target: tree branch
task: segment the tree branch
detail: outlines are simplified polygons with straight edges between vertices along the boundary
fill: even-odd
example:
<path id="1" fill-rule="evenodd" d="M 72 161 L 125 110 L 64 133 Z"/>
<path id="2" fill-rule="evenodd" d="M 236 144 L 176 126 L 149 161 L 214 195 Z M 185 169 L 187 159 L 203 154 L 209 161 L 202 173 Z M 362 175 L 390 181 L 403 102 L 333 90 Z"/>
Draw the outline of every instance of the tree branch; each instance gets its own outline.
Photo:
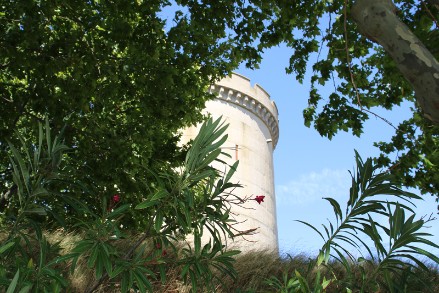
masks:
<path id="1" fill-rule="evenodd" d="M 358 26 L 359 31 L 369 39 L 381 45 L 392 58 L 403 75 L 413 87 L 415 92 L 417 101 L 423 112 L 425 117 L 439 125 L 439 63 L 424 45 L 396 15 L 396 7 L 391 0 L 357 0 L 353 5 L 351 11 L 351 15 Z"/>

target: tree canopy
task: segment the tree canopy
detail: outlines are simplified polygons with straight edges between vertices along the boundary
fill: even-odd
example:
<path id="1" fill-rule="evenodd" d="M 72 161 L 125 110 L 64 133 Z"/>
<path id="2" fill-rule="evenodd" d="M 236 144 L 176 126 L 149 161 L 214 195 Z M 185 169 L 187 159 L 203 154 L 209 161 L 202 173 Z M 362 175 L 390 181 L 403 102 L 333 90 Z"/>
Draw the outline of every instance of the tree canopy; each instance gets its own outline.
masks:
<path id="1" fill-rule="evenodd" d="M 200 111 L 209 97 L 205 90 L 211 83 L 228 74 L 244 61 L 250 67 L 256 67 L 265 49 L 284 42 L 294 50 L 286 70 L 302 82 L 311 56 L 316 53 L 319 57 L 314 61 L 308 107 L 304 111 L 305 126 L 314 126 L 321 135 L 331 138 L 339 131 L 349 131 L 358 136 L 362 134 L 364 121 L 371 117 L 378 106 L 389 110 L 406 100 L 413 103 L 413 117 L 397 126 L 395 136 L 388 142 L 376 142 L 383 154 L 377 161 L 402 178 L 406 185 L 417 187 L 424 193 L 439 194 L 439 172 L 437 112 L 439 36 L 438 23 L 439 5 L 437 0 L 376 0 L 372 1 L 332 0 L 291 1 L 281 0 L 179 0 L 171 2 L 166 0 L 130 1 L 1 1 L 0 17 L 0 115 L 1 177 L 9 176 L 10 170 L 5 152 L 7 140 L 12 138 L 13 129 L 18 128 L 29 134 L 35 132 L 33 125 L 47 115 L 53 129 L 61 129 L 65 124 L 64 135 L 66 142 L 74 150 L 67 155 L 76 165 L 71 171 L 72 177 L 92 182 L 102 194 L 118 188 L 135 192 L 140 165 L 151 165 L 156 162 L 176 160 L 177 130 L 201 119 Z M 334 92 L 327 97 L 321 97 L 321 87 L 333 84 Z M 388 156 L 396 152 L 399 156 L 394 160 Z"/>
<path id="2" fill-rule="evenodd" d="M 200 112 L 209 96 L 206 92 L 208 85 L 234 68 L 237 63 L 230 58 L 234 45 L 228 41 L 221 41 L 225 34 L 221 23 L 216 24 L 212 18 L 206 27 L 201 21 L 187 21 L 182 17 L 169 31 L 165 30 L 166 21 L 158 16 L 168 1 L 32 1 L 1 1 L 0 24 L 0 114 L 2 118 L 0 124 L 0 175 L 4 178 L 11 175 L 11 168 L 6 154 L 7 140 L 12 140 L 14 129 L 19 128 L 28 137 L 35 133 L 37 122 L 49 116 L 52 129 L 58 130 L 66 126 L 62 133 L 66 144 L 74 150 L 67 155 L 72 164 L 71 177 L 95 187 L 98 194 L 114 193 L 118 189 L 128 192 L 138 192 L 137 177 L 145 173 L 141 167 L 176 161 L 177 130 L 201 120 Z"/>

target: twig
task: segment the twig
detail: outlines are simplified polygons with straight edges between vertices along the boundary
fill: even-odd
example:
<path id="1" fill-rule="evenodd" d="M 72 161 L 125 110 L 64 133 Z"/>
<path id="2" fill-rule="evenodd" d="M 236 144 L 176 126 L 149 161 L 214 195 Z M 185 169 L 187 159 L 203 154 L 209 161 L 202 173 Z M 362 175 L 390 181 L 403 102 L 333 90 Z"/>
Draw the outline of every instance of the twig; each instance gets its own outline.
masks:
<path id="1" fill-rule="evenodd" d="M 354 75 L 352 69 L 349 51 L 348 45 L 347 26 L 347 0 L 344 0 L 344 7 L 343 11 L 344 15 L 344 29 L 345 45 L 346 57 L 350 76 L 351 82 L 354 88 L 357 100 L 357 103 L 360 108 L 360 111 L 366 112 L 373 115 L 377 118 L 381 119 L 393 128 L 398 131 L 398 130 L 390 121 L 383 117 L 367 109 L 366 109 L 362 106 L 360 97 L 357 85 L 356 84 Z"/>
<path id="2" fill-rule="evenodd" d="M 244 230 L 246 231 L 241 231 L 236 234 L 233 235 L 234 237 L 239 236 L 244 236 L 256 234 L 252 232 L 258 231 L 256 230 L 259 228 L 251 228 L 253 229 Z M 251 240 L 249 240 L 244 238 L 246 241 L 250 241 Z M 257 241 L 252 241 L 250 242 L 255 242 Z"/>
<path id="3" fill-rule="evenodd" d="M 397 131 L 399 131 L 390 121 L 383 117 L 375 113 L 374 112 L 364 108 L 361 108 L 362 111 L 366 112 L 375 116 L 375 117 L 380 119 L 387 123 L 389 125 Z"/>
<path id="4" fill-rule="evenodd" d="M 348 65 L 348 69 L 350 74 L 351 82 L 354 88 L 356 94 L 357 102 L 361 110 L 363 109 L 360 99 L 360 97 L 357 86 L 355 82 L 351 64 L 351 63 L 348 44 L 347 27 L 347 0 L 344 0 L 344 7 L 343 11 L 344 15 L 344 32 L 345 42 L 346 60 Z"/>

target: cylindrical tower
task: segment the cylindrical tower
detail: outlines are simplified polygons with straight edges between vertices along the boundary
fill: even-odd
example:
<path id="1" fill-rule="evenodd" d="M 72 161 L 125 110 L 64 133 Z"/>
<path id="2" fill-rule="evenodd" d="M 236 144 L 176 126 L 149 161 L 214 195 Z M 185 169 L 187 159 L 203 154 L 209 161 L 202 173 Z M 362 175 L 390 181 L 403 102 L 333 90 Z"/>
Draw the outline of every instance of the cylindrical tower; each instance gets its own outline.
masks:
<path id="1" fill-rule="evenodd" d="M 236 220 L 241 223 L 235 227 L 241 231 L 257 228 L 253 235 L 242 237 L 236 237 L 234 242 L 241 250 L 260 249 L 267 249 L 278 250 L 275 191 L 274 186 L 273 153 L 279 138 L 278 113 L 277 108 L 267 92 L 257 84 L 252 87 L 249 79 L 238 74 L 233 74 L 210 87 L 210 92 L 218 97 L 214 100 L 207 102 L 205 111 L 209 112 L 213 118 L 222 117 L 229 125 L 227 132 L 228 138 L 223 147 L 223 151 L 229 153 L 232 161 L 239 160 L 238 169 L 231 181 L 240 183 L 244 187 L 236 190 L 235 194 L 241 197 L 251 196 L 252 199 L 260 195 L 265 196 L 264 201 L 260 205 L 254 200 L 250 200 L 242 207 L 237 207 L 232 210 Z M 191 128 L 184 131 L 182 139 L 185 143 L 198 134 L 198 128 Z"/>

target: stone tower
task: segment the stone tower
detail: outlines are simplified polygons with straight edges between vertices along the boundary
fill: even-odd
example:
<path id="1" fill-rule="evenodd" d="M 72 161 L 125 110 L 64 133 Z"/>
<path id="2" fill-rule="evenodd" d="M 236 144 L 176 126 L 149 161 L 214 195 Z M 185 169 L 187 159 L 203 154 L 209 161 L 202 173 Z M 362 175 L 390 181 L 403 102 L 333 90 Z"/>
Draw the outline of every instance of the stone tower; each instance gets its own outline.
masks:
<path id="1" fill-rule="evenodd" d="M 250 196 L 254 198 L 259 195 L 265 196 L 264 201 L 260 205 L 254 200 L 250 200 L 242 207 L 237 207 L 232 210 L 237 221 L 241 223 L 236 227 L 241 231 L 257 228 L 253 235 L 242 237 L 236 237 L 234 242 L 241 250 L 262 249 L 278 250 L 275 191 L 274 186 L 273 153 L 279 138 L 278 112 L 275 104 L 265 90 L 257 84 L 252 87 L 249 79 L 238 74 L 233 74 L 210 87 L 210 92 L 216 95 L 216 99 L 206 103 L 206 111 L 210 113 L 214 119 L 221 116 L 229 125 L 227 131 L 228 139 L 223 146 L 223 151 L 228 153 L 233 161 L 239 160 L 238 170 L 232 178 L 232 182 L 238 182 L 244 187 L 237 189 L 234 193 L 241 197 Z M 197 127 L 184 130 L 182 140 L 186 142 L 195 137 L 198 132 Z"/>

